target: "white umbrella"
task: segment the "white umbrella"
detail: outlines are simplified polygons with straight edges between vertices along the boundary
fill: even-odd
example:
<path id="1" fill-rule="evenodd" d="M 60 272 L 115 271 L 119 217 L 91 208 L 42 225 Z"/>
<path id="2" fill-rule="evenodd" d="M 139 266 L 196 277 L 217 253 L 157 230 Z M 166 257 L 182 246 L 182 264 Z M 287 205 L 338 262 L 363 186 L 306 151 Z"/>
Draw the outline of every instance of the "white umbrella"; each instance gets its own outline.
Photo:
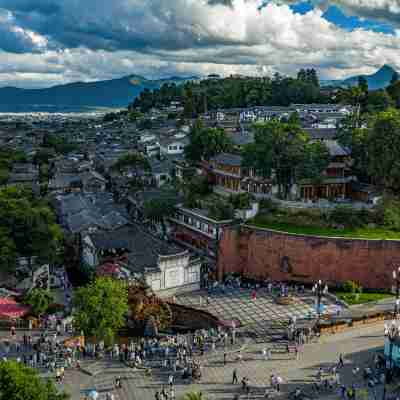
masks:
<path id="1" fill-rule="evenodd" d="M 90 391 L 88 395 L 90 399 L 97 400 L 97 399 L 99 395 L 97 391 L 95 390 L 91 390 L 93 391 Z"/>

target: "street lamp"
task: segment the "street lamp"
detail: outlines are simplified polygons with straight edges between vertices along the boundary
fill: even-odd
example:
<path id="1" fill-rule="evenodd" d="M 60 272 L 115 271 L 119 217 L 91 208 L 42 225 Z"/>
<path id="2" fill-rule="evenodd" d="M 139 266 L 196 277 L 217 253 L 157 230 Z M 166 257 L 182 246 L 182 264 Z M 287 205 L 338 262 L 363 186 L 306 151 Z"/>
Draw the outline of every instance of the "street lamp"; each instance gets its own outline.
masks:
<path id="1" fill-rule="evenodd" d="M 399 310 L 399 301 L 398 301 L 400 297 L 400 266 L 396 266 L 392 273 L 393 279 L 395 281 L 396 285 L 396 299 L 394 313 L 394 318 L 398 318 L 397 317 Z"/>
<path id="2" fill-rule="evenodd" d="M 390 327 L 385 326 L 385 335 L 387 339 L 389 342 L 389 363 L 385 362 L 385 377 L 383 395 L 383 400 L 387 399 L 386 398 L 386 387 L 389 380 L 388 377 L 391 372 L 393 365 L 393 350 L 394 344 L 398 339 L 400 337 L 399 333 L 400 331 L 400 327 L 396 327 L 396 323 L 393 319 Z"/>
<path id="3" fill-rule="evenodd" d="M 320 320 L 321 314 L 321 302 L 322 296 L 328 293 L 328 286 L 325 284 L 324 286 L 321 280 L 318 280 L 314 285 L 312 289 L 312 292 L 315 293 L 317 300 L 317 305 L 318 321 Z"/>

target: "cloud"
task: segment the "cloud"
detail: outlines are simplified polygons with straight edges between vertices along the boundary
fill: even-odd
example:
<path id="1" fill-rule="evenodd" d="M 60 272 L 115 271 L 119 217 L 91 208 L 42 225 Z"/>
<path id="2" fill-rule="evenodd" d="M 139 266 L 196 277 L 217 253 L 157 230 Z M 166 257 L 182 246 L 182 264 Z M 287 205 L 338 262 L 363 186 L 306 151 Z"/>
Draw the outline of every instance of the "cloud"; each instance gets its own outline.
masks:
<path id="1" fill-rule="evenodd" d="M 294 12 L 288 5 L 297 2 L 289 0 L 270 3 L 260 12 L 257 8 L 261 1 L 254 0 L 90 0 L 0 0 L 0 54 L 0 85 L 10 82 L 21 82 L 20 86 L 42 86 L 79 80 L 109 79 L 133 73 L 152 77 L 167 76 L 171 74 L 200 75 L 215 72 L 228 75 L 232 73 L 255 74 L 271 74 L 276 71 L 289 74 L 304 66 L 317 67 L 325 78 L 335 78 L 354 73 L 371 72 L 385 62 L 400 68 L 400 36 L 359 29 L 348 32 L 323 19 L 323 9 L 328 4 L 335 3 L 345 11 L 366 17 L 370 13 L 394 21 L 398 16 L 398 1 L 382 0 L 358 0 L 314 1 L 316 8 L 303 15 Z"/>
<path id="2" fill-rule="evenodd" d="M 11 51 L 17 53 L 34 52 L 38 52 L 47 47 L 48 43 L 46 38 L 38 33 L 20 26 L 16 22 L 13 16 L 9 11 L 0 9 L 0 48 L 6 51 Z"/>

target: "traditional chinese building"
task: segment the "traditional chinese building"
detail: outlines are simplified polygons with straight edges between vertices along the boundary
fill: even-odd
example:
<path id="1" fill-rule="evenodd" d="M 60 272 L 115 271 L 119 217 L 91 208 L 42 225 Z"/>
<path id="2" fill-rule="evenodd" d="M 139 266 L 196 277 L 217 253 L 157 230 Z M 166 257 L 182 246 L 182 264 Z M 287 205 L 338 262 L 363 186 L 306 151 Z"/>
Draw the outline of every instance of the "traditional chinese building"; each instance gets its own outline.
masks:
<path id="1" fill-rule="evenodd" d="M 215 186 L 216 192 L 223 194 L 232 194 L 249 193 L 258 197 L 266 197 L 270 195 L 272 191 L 272 184 L 271 180 L 257 176 L 254 169 L 245 167 L 242 166 L 242 158 L 240 155 L 229 153 L 222 153 L 212 158 L 209 162 L 203 163 L 203 169 Z"/>

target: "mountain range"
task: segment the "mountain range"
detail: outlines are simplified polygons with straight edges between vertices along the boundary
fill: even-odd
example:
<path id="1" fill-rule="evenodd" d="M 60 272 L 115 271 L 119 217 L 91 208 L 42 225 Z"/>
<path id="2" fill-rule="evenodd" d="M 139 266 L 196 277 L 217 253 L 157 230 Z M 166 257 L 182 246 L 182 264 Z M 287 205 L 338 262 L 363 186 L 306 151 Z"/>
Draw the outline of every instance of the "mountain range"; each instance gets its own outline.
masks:
<path id="1" fill-rule="evenodd" d="M 190 80 L 198 80 L 198 77 L 173 77 L 165 79 L 152 80 L 136 75 L 130 75 L 117 79 L 89 82 L 78 82 L 39 89 L 24 89 L 13 87 L 6 87 L 0 88 L 0 112 L 79 112 L 102 108 L 125 108 L 130 103 L 146 88 L 150 90 L 161 87 L 165 83 L 181 84 Z M 385 65 L 371 75 L 360 75 L 365 77 L 371 90 L 381 89 L 387 87 L 396 71 L 390 65 Z M 342 80 L 321 81 L 321 86 L 350 87 L 358 84 L 359 75 Z"/>
<path id="2" fill-rule="evenodd" d="M 392 78 L 396 71 L 394 68 L 389 65 L 384 65 L 378 70 L 373 74 L 369 75 L 360 75 L 347 78 L 343 80 L 339 80 L 321 81 L 321 85 L 324 86 L 350 87 L 358 85 L 358 81 L 360 77 L 364 77 L 367 81 L 370 90 L 376 90 L 385 88 L 389 85 Z"/>
<path id="3" fill-rule="evenodd" d="M 151 80 L 135 75 L 130 75 L 118 79 L 90 82 L 78 82 L 50 87 L 41 89 L 24 89 L 13 87 L 6 87 L 0 88 L 0 112 L 79 112 L 88 111 L 101 108 L 126 108 L 128 104 L 146 88 L 150 90 L 161 87 L 165 83 L 170 83 L 181 84 L 189 80 L 199 79 L 196 77 L 173 77 L 165 79 Z"/>

